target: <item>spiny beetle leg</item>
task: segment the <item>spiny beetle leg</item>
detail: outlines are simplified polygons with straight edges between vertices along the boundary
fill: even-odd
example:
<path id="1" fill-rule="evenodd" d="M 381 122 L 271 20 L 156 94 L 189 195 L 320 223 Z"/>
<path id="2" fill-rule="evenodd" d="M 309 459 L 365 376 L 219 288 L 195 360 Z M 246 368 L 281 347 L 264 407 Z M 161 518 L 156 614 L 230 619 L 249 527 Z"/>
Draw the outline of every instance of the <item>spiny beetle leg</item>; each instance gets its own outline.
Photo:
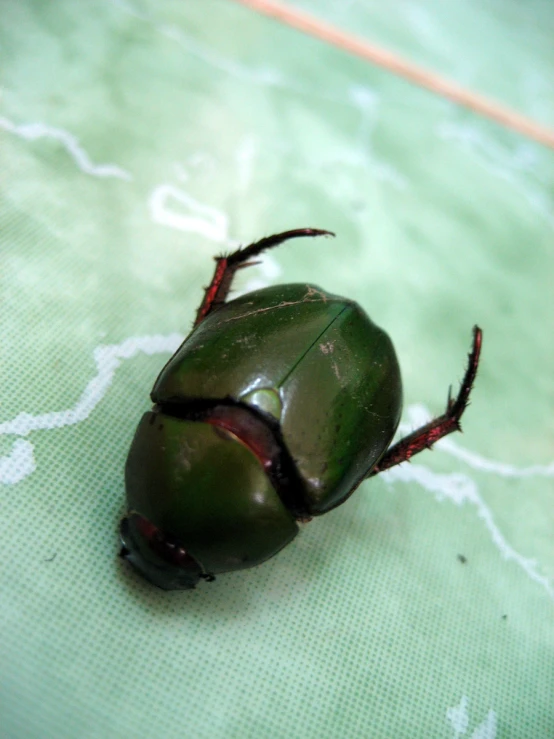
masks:
<path id="1" fill-rule="evenodd" d="M 461 430 L 460 420 L 468 403 L 471 390 L 477 373 L 482 341 L 482 330 L 476 325 L 473 330 L 473 345 L 468 360 L 468 365 L 457 397 L 453 400 L 449 394 L 446 412 L 402 439 L 388 450 L 377 465 L 372 469 L 368 476 L 368 478 L 410 459 L 414 455 L 424 450 L 432 447 L 435 442 L 452 432 Z"/>
<path id="2" fill-rule="evenodd" d="M 230 289 L 233 278 L 237 270 L 243 267 L 250 266 L 246 262 L 253 257 L 290 239 L 300 237 L 327 235 L 335 236 L 334 232 L 318 229 L 304 228 L 283 232 L 257 241 L 244 248 L 240 248 L 228 255 L 222 255 L 216 258 L 216 267 L 210 285 L 206 288 L 202 302 L 198 310 L 194 324 L 194 328 L 216 307 L 225 302 Z"/>

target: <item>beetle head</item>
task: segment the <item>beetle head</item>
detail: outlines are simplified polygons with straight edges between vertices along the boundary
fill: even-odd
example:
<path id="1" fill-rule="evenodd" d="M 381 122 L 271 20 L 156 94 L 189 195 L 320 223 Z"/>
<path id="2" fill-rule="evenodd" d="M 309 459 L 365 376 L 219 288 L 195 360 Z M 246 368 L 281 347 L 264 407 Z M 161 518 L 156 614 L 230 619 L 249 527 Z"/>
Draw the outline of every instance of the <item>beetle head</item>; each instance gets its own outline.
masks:
<path id="1" fill-rule="evenodd" d="M 120 556 L 128 561 L 147 579 L 155 585 L 166 590 L 194 588 L 200 578 L 207 578 L 198 562 L 190 555 L 176 538 L 158 528 L 147 519 L 136 512 L 132 512 L 121 520 L 120 529 L 122 544 Z"/>

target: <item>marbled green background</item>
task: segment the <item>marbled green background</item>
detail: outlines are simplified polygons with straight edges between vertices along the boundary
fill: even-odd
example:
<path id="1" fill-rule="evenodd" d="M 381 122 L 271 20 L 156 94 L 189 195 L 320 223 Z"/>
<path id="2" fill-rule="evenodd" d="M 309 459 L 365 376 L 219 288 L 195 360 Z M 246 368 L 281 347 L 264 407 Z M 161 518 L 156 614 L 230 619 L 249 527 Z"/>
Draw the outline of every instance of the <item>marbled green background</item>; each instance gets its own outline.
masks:
<path id="1" fill-rule="evenodd" d="M 3 0 L 0 15 L 1 328 L 0 491 L 0 733 L 7 737 L 264 737 L 453 737 L 554 737 L 553 228 L 554 153 L 323 44 L 223 0 L 168 2 Z M 462 436 L 367 484 L 342 507 L 312 524 L 278 557 L 256 570 L 222 577 L 192 593 L 159 593 L 117 560 L 117 521 L 123 510 L 122 472 L 127 448 L 157 371 L 189 327 L 217 252 L 279 230 L 308 225 L 336 230 L 337 240 L 290 243 L 241 276 L 239 288 L 305 279 L 354 298 L 393 336 L 403 371 L 408 429 L 426 412 L 442 412 L 449 384 L 460 381 L 473 323 L 484 328 L 484 358 Z M 554 13 L 551 2 L 451 0 L 443 2 L 311 1 L 294 4 L 528 114 L 554 127 Z"/>

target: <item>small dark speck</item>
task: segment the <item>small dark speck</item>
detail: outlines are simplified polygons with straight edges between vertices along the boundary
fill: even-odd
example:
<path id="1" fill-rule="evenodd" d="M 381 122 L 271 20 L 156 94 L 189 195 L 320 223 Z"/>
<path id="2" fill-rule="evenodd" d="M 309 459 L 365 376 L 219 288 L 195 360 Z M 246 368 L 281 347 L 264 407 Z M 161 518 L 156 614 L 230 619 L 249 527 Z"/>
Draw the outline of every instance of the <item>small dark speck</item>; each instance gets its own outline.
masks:
<path id="1" fill-rule="evenodd" d="M 458 554 L 457 557 L 460 562 L 460 563 L 465 564 L 467 563 L 467 558 L 462 554 Z"/>
<path id="2" fill-rule="evenodd" d="M 46 562 L 53 562 L 57 555 L 57 552 L 55 552 L 51 557 L 44 560 Z"/>
<path id="3" fill-rule="evenodd" d="M 503 619 L 501 620 L 507 620 L 507 614 L 503 614 L 501 618 Z"/>
<path id="4" fill-rule="evenodd" d="M 160 423 L 158 426 L 158 430 L 161 431 L 162 431 L 164 427 L 163 424 Z"/>

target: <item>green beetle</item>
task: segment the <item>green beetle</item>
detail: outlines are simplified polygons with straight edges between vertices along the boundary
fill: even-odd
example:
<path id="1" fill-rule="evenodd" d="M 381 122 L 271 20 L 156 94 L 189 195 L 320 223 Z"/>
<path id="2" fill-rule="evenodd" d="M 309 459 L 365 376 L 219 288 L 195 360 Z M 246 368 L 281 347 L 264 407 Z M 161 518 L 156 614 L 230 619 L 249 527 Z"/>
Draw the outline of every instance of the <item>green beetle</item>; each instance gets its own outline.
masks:
<path id="1" fill-rule="evenodd" d="M 288 284 L 265 288 L 225 302 L 236 270 L 249 265 L 251 258 L 291 238 L 335 234 L 317 229 L 298 229 L 265 238 L 227 256 L 218 257 L 215 272 L 197 314 L 193 330 L 161 372 L 150 395 L 155 406 L 142 417 L 131 446 L 125 470 L 128 512 L 121 522 L 122 555 L 152 583 L 164 589 L 192 589 L 200 579 L 213 580 L 216 574 L 256 566 L 276 554 L 298 534 L 298 525 L 343 503 L 363 480 L 408 459 L 450 432 L 457 430 L 478 368 L 482 332 L 476 326 L 468 366 L 457 399 L 449 399 L 445 413 L 389 448 L 399 422 L 402 405 L 402 388 L 399 366 L 391 340 L 356 303 L 307 284 Z"/>

